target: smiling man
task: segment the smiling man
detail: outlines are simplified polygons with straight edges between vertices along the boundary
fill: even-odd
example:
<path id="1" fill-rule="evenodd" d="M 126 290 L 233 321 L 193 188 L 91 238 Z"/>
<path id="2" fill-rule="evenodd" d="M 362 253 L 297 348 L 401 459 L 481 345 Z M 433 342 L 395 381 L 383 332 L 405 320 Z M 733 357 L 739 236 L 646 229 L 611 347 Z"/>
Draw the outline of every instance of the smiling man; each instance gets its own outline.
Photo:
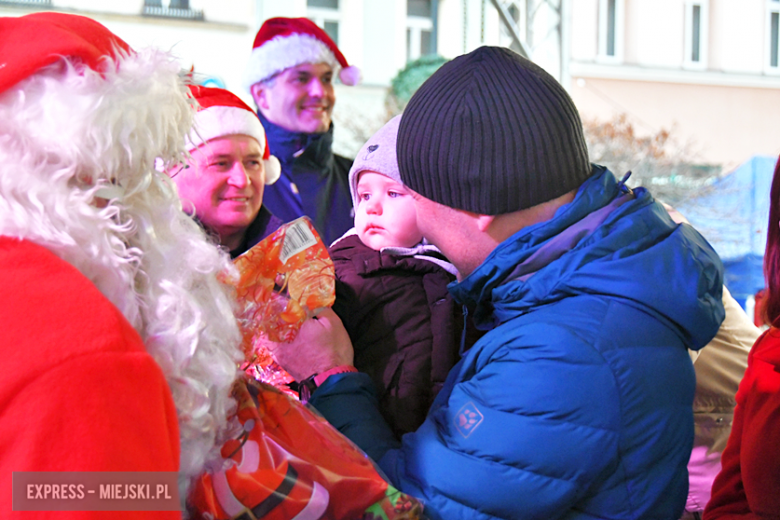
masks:
<path id="1" fill-rule="evenodd" d="M 191 215 L 229 251 L 232 257 L 240 255 L 278 228 L 281 223 L 263 204 L 265 187 L 274 183 L 279 177 L 280 170 L 279 163 L 270 153 L 261 123 L 252 110 L 235 95 L 224 89 L 191 86 L 189 90 L 200 106 L 195 118 L 195 127 L 187 142 L 191 157 L 184 166 L 168 173 L 177 186 L 184 210 Z"/>
<path id="2" fill-rule="evenodd" d="M 331 117 L 335 101 L 333 82 L 336 76 L 346 85 L 355 85 L 359 79 L 359 69 L 350 66 L 332 39 L 311 20 L 304 18 L 273 18 L 266 21 L 257 33 L 246 73 L 245 84 L 258 108 L 258 114 L 267 132 L 270 148 L 281 163 L 281 180 L 265 191 L 265 203 L 272 213 L 287 222 L 304 215 L 310 217 L 326 244 L 330 244 L 352 226 L 352 202 L 347 175 L 353 161 L 332 152 L 333 130 Z"/>

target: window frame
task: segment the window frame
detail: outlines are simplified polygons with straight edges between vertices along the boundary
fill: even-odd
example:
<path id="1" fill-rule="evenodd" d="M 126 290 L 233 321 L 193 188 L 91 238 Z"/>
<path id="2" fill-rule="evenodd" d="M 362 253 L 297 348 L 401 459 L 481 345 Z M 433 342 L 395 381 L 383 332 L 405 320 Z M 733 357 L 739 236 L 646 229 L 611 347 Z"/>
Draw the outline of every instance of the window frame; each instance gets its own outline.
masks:
<path id="1" fill-rule="evenodd" d="M 708 64 L 709 21 L 709 0 L 686 0 L 685 7 L 684 21 L 685 25 L 685 38 L 683 62 L 683 67 L 687 69 L 706 69 Z M 693 15 L 695 6 L 699 6 L 699 60 L 695 62 L 692 58 L 694 29 L 693 31 Z"/>
<path id="2" fill-rule="evenodd" d="M 337 9 L 318 7 L 307 7 L 307 17 L 325 31 L 325 22 L 336 23 L 338 27 L 339 33 L 338 40 L 341 36 L 342 19 L 341 10 L 342 2 L 339 2 L 339 8 Z M 340 46 L 340 41 L 335 41 L 336 45 Z"/>
<path id="3" fill-rule="evenodd" d="M 622 63 L 624 58 L 624 46 L 625 4 L 624 0 L 599 0 L 598 9 L 598 44 L 597 61 L 604 63 Z M 609 6 L 609 1 L 614 1 L 614 8 L 613 19 L 614 27 L 612 28 L 613 40 L 613 54 L 608 54 L 609 32 L 608 22 Z"/>
<path id="4" fill-rule="evenodd" d="M 407 62 L 411 62 L 423 56 L 422 52 L 422 32 L 427 31 L 431 33 L 431 37 L 433 37 L 433 17 L 425 17 L 407 14 L 406 20 L 407 48 L 406 50 Z"/>

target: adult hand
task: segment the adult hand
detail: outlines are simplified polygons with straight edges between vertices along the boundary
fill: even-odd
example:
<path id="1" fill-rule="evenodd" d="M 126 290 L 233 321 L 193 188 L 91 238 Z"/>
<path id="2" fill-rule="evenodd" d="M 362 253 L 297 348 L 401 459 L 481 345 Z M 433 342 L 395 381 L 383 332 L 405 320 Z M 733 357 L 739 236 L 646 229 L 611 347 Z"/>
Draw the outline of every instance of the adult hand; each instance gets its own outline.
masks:
<path id="1" fill-rule="evenodd" d="M 325 308 L 319 315 L 304 322 L 295 339 L 290 342 L 278 343 L 269 343 L 268 347 L 276 361 L 280 365 L 297 381 L 301 381 L 315 374 L 322 373 L 334 367 L 345 365 L 352 365 L 354 353 L 351 341 L 340 319 L 331 308 Z"/>

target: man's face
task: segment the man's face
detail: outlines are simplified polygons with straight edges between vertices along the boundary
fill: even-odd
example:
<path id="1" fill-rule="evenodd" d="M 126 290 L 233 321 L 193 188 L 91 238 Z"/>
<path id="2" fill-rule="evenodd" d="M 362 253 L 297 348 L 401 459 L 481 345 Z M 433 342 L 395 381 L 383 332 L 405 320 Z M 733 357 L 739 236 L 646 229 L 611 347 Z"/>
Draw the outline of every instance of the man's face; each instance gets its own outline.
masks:
<path id="1" fill-rule="evenodd" d="M 439 248 L 450 261 L 454 261 L 442 250 L 446 236 L 444 233 L 438 233 L 444 223 L 444 216 L 449 208 L 426 198 L 413 190 L 410 190 L 414 202 L 418 229 L 429 242 Z"/>
<path id="2" fill-rule="evenodd" d="M 417 226 L 415 203 L 409 191 L 404 186 L 380 173 L 365 171 L 360 174 L 357 186 L 358 204 L 355 215 L 355 226 L 358 236 L 365 245 L 375 250 L 387 247 L 411 247 L 421 242 L 422 234 Z"/>
<path id="3" fill-rule="evenodd" d="M 485 259 L 474 247 L 474 243 L 479 237 L 479 232 L 476 225 L 477 215 L 449 207 L 433 201 L 409 189 L 414 201 L 417 218 L 417 226 L 424 237 L 441 251 L 444 255 L 459 271 L 458 280 L 471 273 Z"/>
<path id="4" fill-rule="evenodd" d="M 238 234 L 242 236 L 246 229 L 258 214 L 262 204 L 265 177 L 264 166 L 262 158 L 263 150 L 257 140 L 245 135 L 231 135 L 210 140 L 191 152 L 192 158 L 186 167 L 171 177 L 177 186 L 185 210 L 189 213 L 193 212 L 203 226 L 219 235 L 224 246 L 228 238 Z"/>
<path id="5" fill-rule="evenodd" d="M 253 97 L 262 114 L 270 121 L 292 132 L 313 133 L 324 133 L 330 128 L 331 116 L 335 101 L 335 96 L 332 82 L 333 76 L 332 68 L 325 63 L 315 64 L 306 63 L 286 69 L 269 82 L 255 84 L 252 88 Z"/>

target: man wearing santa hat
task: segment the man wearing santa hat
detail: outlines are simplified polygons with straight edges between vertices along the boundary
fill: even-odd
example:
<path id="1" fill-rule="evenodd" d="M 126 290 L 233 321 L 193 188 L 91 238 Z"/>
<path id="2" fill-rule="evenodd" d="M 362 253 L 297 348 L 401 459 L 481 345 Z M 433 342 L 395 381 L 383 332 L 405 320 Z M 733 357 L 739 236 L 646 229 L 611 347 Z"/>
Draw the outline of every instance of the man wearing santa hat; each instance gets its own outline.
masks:
<path id="1" fill-rule="evenodd" d="M 3 367 L 0 398 L 0 517 L 105 518 L 105 512 L 12 512 L 12 475 L 16 472 L 179 472 L 182 493 L 210 460 L 219 460 L 218 448 L 228 436 L 226 416 L 235 405 L 228 391 L 235 378 L 240 338 L 227 293 L 215 274 L 231 268 L 228 257 L 213 246 L 199 226 L 183 212 L 172 182 L 154 170 L 157 157 L 169 166 L 182 161 L 194 111 L 177 63 L 168 54 L 151 48 L 137 52 L 94 20 L 79 16 L 49 12 L 0 19 L 0 324 Z M 180 511 L 164 512 L 111 512 L 110 518 L 180 518 Z"/>
<path id="2" fill-rule="evenodd" d="M 330 244 L 353 226 L 352 203 L 347 175 L 353 161 L 332 153 L 333 131 L 331 116 L 335 102 L 333 83 L 336 74 L 345 85 L 356 85 L 359 80 L 359 70 L 349 64 L 332 39 L 312 21 L 305 18 L 273 18 L 265 21 L 256 36 L 245 76 L 245 87 L 250 91 L 258 109 L 258 114 L 266 131 L 271 152 L 280 160 L 282 169 L 279 181 L 265 190 L 265 204 L 274 215 L 287 222 L 304 215 L 310 217 L 326 244 Z"/>
<path id="3" fill-rule="evenodd" d="M 262 125 L 253 110 L 231 92 L 223 89 L 190 85 L 190 92 L 200 105 L 195 117 L 194 129 L 187 137 L 186 146 L 191 155 L 184 164 L 173 168 L 168 173 L 176 184 L 186 212 L 192 215 L 234 257 L 243 253 L 273 232 L 283 223 L 263 205 L 264 189 L 278 180 L 281 172 L 279 162 L 270 152 Z"/>

